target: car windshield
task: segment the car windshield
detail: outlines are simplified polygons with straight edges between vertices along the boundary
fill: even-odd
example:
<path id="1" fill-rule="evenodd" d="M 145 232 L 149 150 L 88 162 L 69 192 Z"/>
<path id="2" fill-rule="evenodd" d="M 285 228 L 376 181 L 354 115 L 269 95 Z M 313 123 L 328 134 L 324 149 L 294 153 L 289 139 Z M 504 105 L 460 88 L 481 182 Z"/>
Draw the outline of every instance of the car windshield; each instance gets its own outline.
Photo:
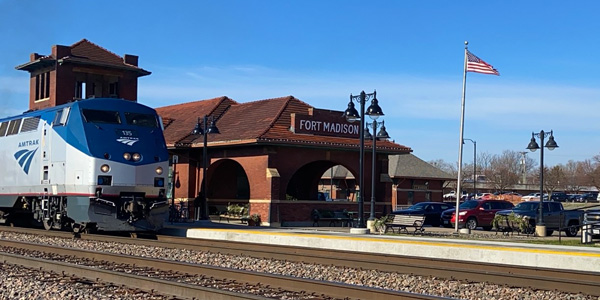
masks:
<path id="1" fill-rule="evenodd" d="M 538 208 L 539 203 L 525 202 L 520 202 L 516 207 L 515 205 L 514 210 L 528 210 L 526 211 L 535 210 Z"/>
<path id="2" fill-rule="evenodd" d="M 409 209 L 414 210 L 421 210 L 425 208 L 428 204 L 426 203 L 418 203 L 410 207 L 409 208 Z"/>
<path id="3" fill-rule="evenodd" d="M 467 201 L 461 204 L 460 204 L 459 208 L 462 209 L 473 209 L 477 207 L 479 203 L 478 201 Z"/>

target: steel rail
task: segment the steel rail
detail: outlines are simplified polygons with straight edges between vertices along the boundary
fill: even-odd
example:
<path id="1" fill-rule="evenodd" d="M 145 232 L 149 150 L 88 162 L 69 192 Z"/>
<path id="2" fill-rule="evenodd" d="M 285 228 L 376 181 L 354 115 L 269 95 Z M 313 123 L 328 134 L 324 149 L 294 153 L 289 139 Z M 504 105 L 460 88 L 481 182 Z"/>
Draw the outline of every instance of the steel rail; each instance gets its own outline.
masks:
<path id="1" fill-rule="evenodd" d="M 399 299 L 440 300 L 449 298 L 397 291 L 345 284 L 292 277 L 234 269 L 186 263 L 125 255 L 115 254 L 71 248 L 66 248 L 0 239 L 0 246 L 12 247 L 34 251 L 47 252 L 99 261 L 107 261 L 112 263 L 132 265 L 199 276 L 212 277 L 253 284 L 267 284 L 272 287 L 299 292 L 311 292 L 337 298 L 347 298 L 350 294 L 352 299 L 390 300 Z M 86 267 L 77 273 L 75 269 L 70 269 L 66 266 L 64 272 L 92 279 L 99 278 L 108 282 L 121 284 L 125 283 L 129 286 L 145 290 L 154 290 L 164 294 L 174 295 L 178 297 L 202 299 L 218 299 L 216 298 L 206 298 L 207 288 L 196 288 L 191 285 L 184 285 L 166 281 L 159 286 L 157 279 L 145 281 L 141 280 L 125 279 L 112 272 L 104 273 L 97 275 Z M 269 299 L 251 295 L 241 294 L 234 297 L 231 293 L 227 293 L 229 299 Z"/>
<path id="2" fill-rule="evenodd" d="M 222 253 L 309 263 L 314 263 L 376 270 L 460 280 L 472 282 L 487 282 L 502 285 L 550 290 L 555 290 L 572 293 L 583 293 L 600 297 L 600 273 L 582 271 L 495 264 L 408 256 L 365 253 L 301 247 L 281 246 L 202 239 L 193 239 L 159 235 L 156 240 L 132 239 L 119 237 L 96 235 L 82 235 L 84 239 L 109 241 L 160 247 L 208 251 Z M 48 233 L 54 235 L 69 236 L 69 233 L 38 230 L 40 234 Z"/>
<path id="3" fill-rule="evenodd" d="M 228 291 L 184 284 L 176 282 L 145 277 L 125 273 L 99 269 L 86 266 L 30 257 L 25 257 L 13 254 L 5 253 L 0 252 L 0 260 L 4 263 L 36 269 L 40 269 L 87 279 L 91 281 L 99 281 L 111 283 L 117 286 L 124 286 L 148 292 L 155 292 L 160 294 L 172 296 L 181 299 L 234 299 L 267 300 L 269 298 L 246 294 L 236 293 Z"/>

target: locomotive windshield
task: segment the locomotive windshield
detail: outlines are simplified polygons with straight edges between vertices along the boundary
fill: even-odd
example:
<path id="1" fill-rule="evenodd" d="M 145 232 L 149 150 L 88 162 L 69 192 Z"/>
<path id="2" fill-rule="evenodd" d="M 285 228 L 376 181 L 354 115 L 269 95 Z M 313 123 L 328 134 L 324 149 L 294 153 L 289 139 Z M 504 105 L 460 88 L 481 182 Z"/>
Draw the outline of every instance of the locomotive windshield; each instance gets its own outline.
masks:
<path id="1" fill-rule="evenodd" d="M 125 116 L 127 124 L 131 125 L 135 125 L 145 127 L 157 128 L 158 126 L 156 116 L 151 114 L 147 114 L 135 113 L 125 112 Z"/>
<path id="2" fill-rule="evenodd" d="M 121 124 L 121 119 L 118 111 L 95 110 L 93 109 L 82 109 L 82 113 L 86 122 L 91 123 L 100 123 L 117 124 Z"/>

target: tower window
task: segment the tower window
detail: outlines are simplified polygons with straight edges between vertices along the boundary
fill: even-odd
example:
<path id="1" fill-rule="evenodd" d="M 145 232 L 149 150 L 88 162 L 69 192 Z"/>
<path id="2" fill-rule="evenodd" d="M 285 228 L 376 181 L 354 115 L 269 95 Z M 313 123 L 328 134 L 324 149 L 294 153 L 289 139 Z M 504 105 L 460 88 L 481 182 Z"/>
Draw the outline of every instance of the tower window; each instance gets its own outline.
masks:
<path id="1" fill-rule="evenodd" d="M 39 73 L 41 74 L 36 75 L 36 79 L 35 100 L 42 100 L 50 97 L 50 75 L 49 71 L 44 73 Z"/>

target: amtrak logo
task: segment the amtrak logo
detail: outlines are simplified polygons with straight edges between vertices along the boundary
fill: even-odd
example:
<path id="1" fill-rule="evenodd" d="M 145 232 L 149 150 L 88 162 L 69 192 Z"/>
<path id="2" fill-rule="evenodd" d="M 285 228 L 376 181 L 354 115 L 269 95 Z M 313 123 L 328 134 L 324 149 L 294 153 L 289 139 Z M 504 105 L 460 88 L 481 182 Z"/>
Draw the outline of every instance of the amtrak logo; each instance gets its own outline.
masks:
<path id="1" fill-rule="evenodd" d="M 137 142 L 139 141 L 139 139 L 133 138 L 127 138 L 121 137 L 123 138 L 118 138 L 117 141 L 129 146 L 131 146 Z"/>
<path id="2" fill-rule="evenodd" d="M 15 159 L 17 160 L 19 164 L 22 168 L 25 173 L 28 174 L 31 163 L 34 156 L 34 155 L 38 149 L 37 147 L 36 149 L 32 150 L 28 150 L 26 149 L 20 150 L 14 154 Z"/>

